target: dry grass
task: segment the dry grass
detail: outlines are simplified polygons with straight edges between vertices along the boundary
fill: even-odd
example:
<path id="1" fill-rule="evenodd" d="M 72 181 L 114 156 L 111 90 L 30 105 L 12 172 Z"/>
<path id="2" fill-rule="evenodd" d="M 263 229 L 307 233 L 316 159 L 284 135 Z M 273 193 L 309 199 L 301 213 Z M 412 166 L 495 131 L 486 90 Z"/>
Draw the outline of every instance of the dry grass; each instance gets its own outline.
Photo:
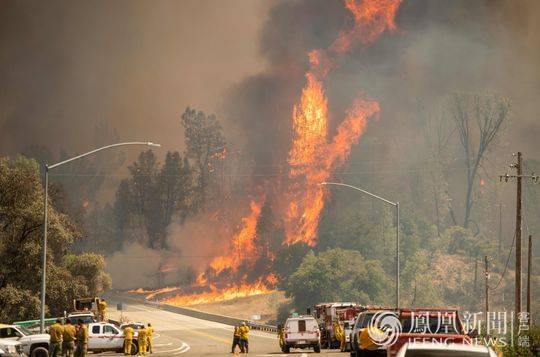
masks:
<path id="1" fill-rule="evenodd" d="M 264 294 L 241 298 L 220 302 L 209 303 L 190 306 L 190 308 L 196 309 L 200 311 L 234 317 L 242 319 L 252 320 L 252 315 L 260 315 L 261 319 L 260 322 L 267 322 L 276 319 L 276 313 L 278 305 L 283 302 L 287 301 L 284 295 L 284 292 L 278 291 L 268 294 Z"/>

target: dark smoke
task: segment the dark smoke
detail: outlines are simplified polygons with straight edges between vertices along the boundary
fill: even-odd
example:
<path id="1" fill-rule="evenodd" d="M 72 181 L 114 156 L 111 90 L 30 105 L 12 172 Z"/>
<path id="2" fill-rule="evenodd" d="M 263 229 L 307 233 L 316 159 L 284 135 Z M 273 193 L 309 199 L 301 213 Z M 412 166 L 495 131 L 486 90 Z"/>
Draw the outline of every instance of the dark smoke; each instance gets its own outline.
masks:
<path id="1" fill-rule="evenodd" d="M 432 105 L 442 97 L 454 91 L 482 91 L 498 92 L 511 98 L 514 118 L 507 145 L 528 150 L 531 157 L 540 154 L 535 138 L 540 130 L 535 118 L 538 108 L 535 98 L 540 94 L 538 62 L 540 55 L 539 27 L 537 20 L 540 15 L 540 4 L 534 0 L 519 2 L 509 0 L 447 1 L 409 0 L 403 2 L 397 17 L 398 30 L 393 33 L 386 33 L 369 47 L 357 46 L 355 51 L 347 57 L 342 66 L 330 74 L 327 84 L 331 115 L 334 127 L 341 119 L 344 111 L 360 91 L 381 102 L 381 120 L 370 126 L 370 132 L 376 136 L 383 135 L 390 140 L 407 141 L 419 131 L 418 108 Z M 239 130 L 262 170 L 269 164 L 282 164 L 290 144 L 292 106 L 300 96 L 300 91 L 304 81 L 303 75 L 308 67 L 307 54 L 310 50 L 328 46 L 345 24 L 351 20 L 341 1 L 307 0 L 278 2 L 271 10 L 261 34 L 260 49 L 269 64 L 265 73 L 249 77 L 233 89 L 226 104 L 227 117 L 240 126 Z"/>

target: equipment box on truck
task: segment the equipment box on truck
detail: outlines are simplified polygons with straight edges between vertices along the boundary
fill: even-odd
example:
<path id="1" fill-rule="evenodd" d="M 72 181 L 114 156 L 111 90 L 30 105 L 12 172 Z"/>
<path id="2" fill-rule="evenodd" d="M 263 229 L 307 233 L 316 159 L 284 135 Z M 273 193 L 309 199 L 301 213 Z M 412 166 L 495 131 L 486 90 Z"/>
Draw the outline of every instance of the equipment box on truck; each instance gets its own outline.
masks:
<path id="1" fill-rule="evenodd" d="M 321 348 L 320 339 L 320 333 L 318 324 L 316 320 L 313 316 L 300 316 L 296 317 L 291 317 L 287 319 L 284 328 L 284 338 L 285 342 L 283 348 L 283 353 L 289 353 L 291 348 L 299 348 L 303 349 L 308 348 L 313 348 L 316 353 L 320 353 Z"/>

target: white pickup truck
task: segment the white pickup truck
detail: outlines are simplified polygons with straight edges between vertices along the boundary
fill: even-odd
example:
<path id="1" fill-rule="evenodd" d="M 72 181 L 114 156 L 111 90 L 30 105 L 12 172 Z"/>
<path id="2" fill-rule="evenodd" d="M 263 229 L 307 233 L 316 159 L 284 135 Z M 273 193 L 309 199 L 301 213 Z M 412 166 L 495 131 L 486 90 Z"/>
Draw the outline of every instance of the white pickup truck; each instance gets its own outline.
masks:
<path id="1" fill-rule="evenodd" d="M 11 340 L 20 342 L 22 347 L 22 352 L 29 357 L 47 357 L 49 347 L 50 335 L 46 334 L 34 334 L 24 327 L 16 325 L 6 325 L 0 324 L 0 340 Z"/>
<path id="2" fill-rule="evenodd" d="M 303 349 L 308 348 L 313 348 L 315 353 L 320 353 L 321 349 L 320 333 L 319 326 L 316 320 L 313 316 L 300 316 L 296 317 L 291 317 L 287 319 L 284 328 L 284 335 L 285 343 L 283 347 L 283 353 L 289 353 L 291 348 L 299 348 Z"/>
<path id="3" fill-rule="evenodd" d="M 119 353 L 123 353 L 124 339 L 124 332 L 111 323 L 99 322 L 101 323 L 90 323 L 88 326 L 88 351 L 96 353 L 107 351 L 113 351 Z M 131 350 L 131 355 L 136 355 L 138 351 L 137 336 L 137 332 L 135 332 Z"/>

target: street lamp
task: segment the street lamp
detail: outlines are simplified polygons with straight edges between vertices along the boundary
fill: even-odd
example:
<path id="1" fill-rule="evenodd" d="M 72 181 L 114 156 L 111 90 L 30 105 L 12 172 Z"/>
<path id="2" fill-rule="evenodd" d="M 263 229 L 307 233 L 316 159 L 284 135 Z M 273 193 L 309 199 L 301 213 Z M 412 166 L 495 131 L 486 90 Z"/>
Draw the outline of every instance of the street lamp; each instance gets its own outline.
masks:
<path id="1" fill-rule="evenodd" d="M 400 241 L 399 227 L 400 217 L 399 206 L 399 202 L 393 202 L 379 196 L 357 187 L 350 185 L 342 183 L 330 182 L 322 182 L 318 185 L 327 185 L 342 186 L 354 189 L 374 198 L 378 199 L 386 203 L 395 207 L 396 211 L 396 274 L 396 308 L 399 308 L 400 296 L 400 251 L 399 247 Z"/>
<path id="2" fill-rule="evenodd" d="M 45 304 L 46 276 L 46 259 L 47 237 L 48 211 L 48 176 L 49 170 L 70 162 L 87 156 L 103 150 L 119 146 L 136 145 L 143 145 L 148 146 L 159 147 L 162 145 L 151 142 L 124 142 L 105 146 L 57 163 L 49 166 L 50 165 L 45 164 L 45 180 L 44 211 L 43 233 L 42 250 L 42 262 L 41 297 L 40 331 L 42 334 L 44 331 Z"/>

